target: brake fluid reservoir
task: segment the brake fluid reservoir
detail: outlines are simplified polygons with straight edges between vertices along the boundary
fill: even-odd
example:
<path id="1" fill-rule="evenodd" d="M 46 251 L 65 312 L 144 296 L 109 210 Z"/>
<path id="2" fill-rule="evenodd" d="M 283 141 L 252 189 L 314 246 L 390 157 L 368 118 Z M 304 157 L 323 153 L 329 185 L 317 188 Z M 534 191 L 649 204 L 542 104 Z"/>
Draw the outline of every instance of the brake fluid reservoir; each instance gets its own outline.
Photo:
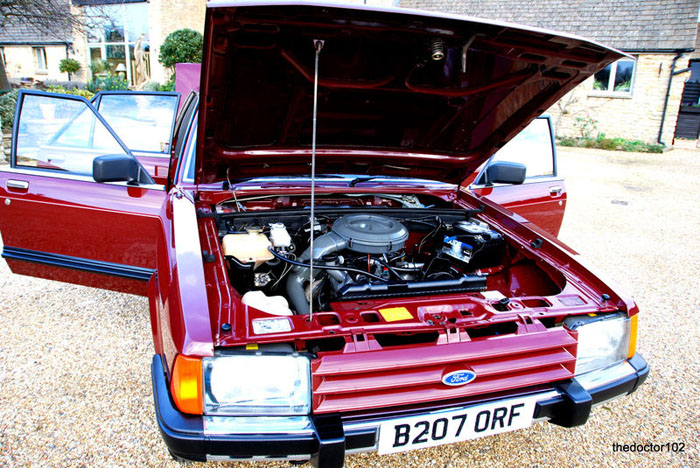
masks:
<path id="1" fill-rule="evenodd" d="M 275 248 L 289 248 L 292 242 L 289 234 L 286 227 L 283 223 L 270 223 L 270 239 L 272 243 Z"/>
<path id="2" fill-rule="evenodd" d="M 255 268 L 264 263 L 275 258 L 268 249 L 272 246 L 267 236 L 258 230 L 251 230 L 243 234 L 228 234 L 223 237 L 222 243 L 223 255 L 233 257 L 241 263 L 255 263 Z"/>

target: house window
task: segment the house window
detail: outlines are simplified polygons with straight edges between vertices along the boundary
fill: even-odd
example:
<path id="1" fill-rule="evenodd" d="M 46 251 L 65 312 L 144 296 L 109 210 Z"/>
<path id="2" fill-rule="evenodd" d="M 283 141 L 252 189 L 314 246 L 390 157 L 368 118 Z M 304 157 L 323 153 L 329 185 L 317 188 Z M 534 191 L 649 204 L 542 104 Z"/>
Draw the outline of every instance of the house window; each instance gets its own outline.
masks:
<path id="1" fill-rule="evenodd" d="M 6 62 L 5 55 L 4 47 L 0 47 L 0 59 L 4 67 L 6 66 Z"/>
<path id="2" fill-rule="evenodd" d="M 623 59 L 609 65 L 594 75 L 593 90 L 595 94 L 618 95 L 627 95 L 631 94 L 633 82 L 635 64 L 635 60 Z"/>
<path id="3" fill-rule="evenodd" d="M 46 52 L 44 47 L 35 47 L 34 51 L 36 59 L 37 68 L 37 72 L 47 72 L 47 67 Z"/>
<path id="4" fill-rule="evenodd" d="M 689 67 L 690 67 L 691 75 L 689 79 L 688 78 L 688 82 L 700 82 L 700 60 L 690 60 Z"/>
<path id="5" fill-rule="evenodd" d="M 86 6 L 84 11 L 90 22 L 86 32 L 91 64 L 93 79 L 108 75 L 119 75 L 126 79 L 130 84 L 139 84 L 148 80 L 150 73 L 148 68 L 149 54 L 148 4 L 137 0 L 136 2 L 101 2 L 114 5 Z"/>

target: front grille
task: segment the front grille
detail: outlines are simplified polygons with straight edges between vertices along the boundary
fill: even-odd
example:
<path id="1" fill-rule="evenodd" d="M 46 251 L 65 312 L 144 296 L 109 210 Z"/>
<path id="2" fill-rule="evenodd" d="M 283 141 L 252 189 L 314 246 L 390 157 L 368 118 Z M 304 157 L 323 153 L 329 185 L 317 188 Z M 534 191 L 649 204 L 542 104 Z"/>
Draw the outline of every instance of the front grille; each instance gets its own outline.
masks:
<path id="1" fill-rule="evenodd" d="M 572 378 L 574 374 L 576 350 L 576 334 L 562 327 L 535 332 L 486 337 L 458 343 L 424 345 L 340 354 L 328 354 L 315 359 L 312 364 L 313 406 L 315 413 L 348 412 L 452 399 L 497 392 Z M 451 387 L 441 383 L 445 371 L 466 367 L 476 372 L 476 380 L 463 386 Z"/>

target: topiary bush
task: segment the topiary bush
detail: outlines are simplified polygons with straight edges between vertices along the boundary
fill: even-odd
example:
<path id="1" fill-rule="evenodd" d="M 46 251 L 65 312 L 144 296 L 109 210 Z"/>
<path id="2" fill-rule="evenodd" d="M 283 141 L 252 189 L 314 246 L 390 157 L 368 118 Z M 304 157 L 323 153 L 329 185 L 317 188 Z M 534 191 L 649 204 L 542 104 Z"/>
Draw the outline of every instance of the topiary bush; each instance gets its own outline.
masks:
<path id="1" fill-rule="evenodd" d="M 202 59 L 203 36 L 198 32 L 191 29 L 182 29 L 173 32 L 168 35 L 161 47 L 159 55 L 159 62 L 164 66 L 173 69 L 176 63 L 200 63 Z"/>
<path id="2" fill-rule="evenodd" d="M 59 67 L 60 72 L 65 73 L 73 74 L 79 71 L 81 67 L 80 63 L 77 60 L 70 58 L 60 60 Z"/>

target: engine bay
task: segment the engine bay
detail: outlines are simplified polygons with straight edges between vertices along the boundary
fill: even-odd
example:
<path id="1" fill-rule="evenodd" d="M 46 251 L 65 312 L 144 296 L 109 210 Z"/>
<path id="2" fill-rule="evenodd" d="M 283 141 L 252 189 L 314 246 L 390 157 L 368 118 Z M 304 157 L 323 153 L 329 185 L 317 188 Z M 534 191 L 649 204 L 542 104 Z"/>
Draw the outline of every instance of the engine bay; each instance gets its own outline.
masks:
<path id="1" fill-rule="evenodd" d="M 274 315 L 291 316 L 331 310 L 334 303 L 467 293 L 479 293 L 497 303 L 514 296 L 551 295 L 561 291 L 565 281 L 554 272 L 547 272 L 509 244 L 502 234 L 477 217 L 480 211 L 437 206 L 419 208 L 400 206 L 331 206 L 321 203 L 317 208 L 312 229 L 308 210 L 303 206 L 272 210 L 218 210 L 214 216 L 231 286 L 241 295 L 244 304 Z"/>

